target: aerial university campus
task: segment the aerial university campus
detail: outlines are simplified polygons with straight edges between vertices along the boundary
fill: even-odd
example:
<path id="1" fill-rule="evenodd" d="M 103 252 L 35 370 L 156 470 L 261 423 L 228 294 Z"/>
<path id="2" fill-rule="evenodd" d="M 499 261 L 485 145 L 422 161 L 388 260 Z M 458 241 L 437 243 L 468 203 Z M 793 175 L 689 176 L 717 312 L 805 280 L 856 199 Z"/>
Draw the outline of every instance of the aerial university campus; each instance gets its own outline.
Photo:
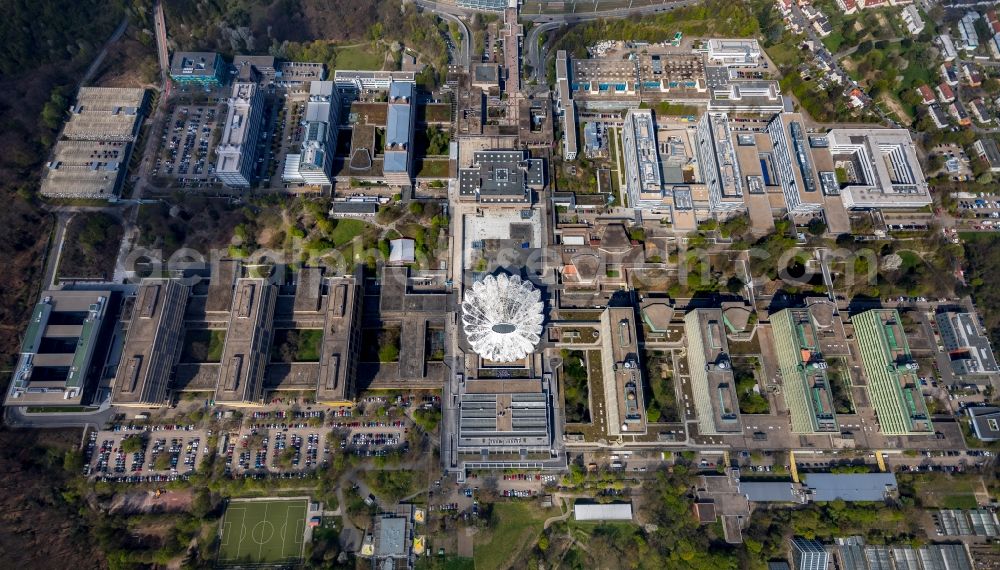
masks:
<path id="1" fill-rule="evenodd" d="M 1000 366 L 993 348 L 1000 339 L 1000 5 L 960 0 L 212 0 L 0 0 L 0 183 L 5 193 L 0 236 L 8 271 L 0 290 L 4 368 L 0 468 L 6 475 L 0 553 L 9 568 L 196 569 L 200 568 L 823 570 L 984 570 L 1000 568 Z"/>

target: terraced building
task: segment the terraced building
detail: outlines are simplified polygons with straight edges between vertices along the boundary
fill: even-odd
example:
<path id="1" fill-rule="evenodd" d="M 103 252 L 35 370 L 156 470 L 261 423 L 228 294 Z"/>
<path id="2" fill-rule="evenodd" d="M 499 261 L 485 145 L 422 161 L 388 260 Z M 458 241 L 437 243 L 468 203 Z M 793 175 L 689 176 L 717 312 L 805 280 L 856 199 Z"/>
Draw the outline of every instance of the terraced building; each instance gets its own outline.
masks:
<path id="1" fill-rule="evenodd" d="M 852 317 L 856 339 L 861 355 L 870 400 L 875 409 L 882 433 L 886 435 L 919 435 L 933 433 L 933 427 L 919 385 L 917 374 L 918 367 L 911 354 L 898 311 L 894 309 L 873 309 Z"/>
<path id="2" fill-rule="evenodd" d="M 790 308 L 771 315 L 771 321 L 779 369 L 781 373 L 785 400 L 790 412 L 793 433 L 811 433 L 838 432 L 839 428 L 836 420 L 832 395 L 827 373 L 827 364 L 820 349 L 817 326 L 809 308 Z"/>

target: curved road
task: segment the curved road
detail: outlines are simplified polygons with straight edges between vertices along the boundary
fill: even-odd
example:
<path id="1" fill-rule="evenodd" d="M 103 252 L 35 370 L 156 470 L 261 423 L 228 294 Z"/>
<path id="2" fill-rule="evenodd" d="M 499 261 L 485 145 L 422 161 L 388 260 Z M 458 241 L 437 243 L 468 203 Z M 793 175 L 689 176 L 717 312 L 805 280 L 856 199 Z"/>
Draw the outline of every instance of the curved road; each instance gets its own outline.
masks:
<path id="1" fill-rule="evenodd" d="M 458 15 L 466 15 L 467 11 L 449 10 L 447 6 L 443 6 L 435 2 L 427 0 L 415 0 L 416 5 L 429 11 L 450 22 L 456 23 L 460 26 L 462 35 L 462 49 L 456 62 L 467 69 L 470 68 L 471 56 L 471 46 L 470 33 L 468 27 Z"/>
<path id="2" fill-rule="evenodd" d="M 659 4 L 586 13 L 552 14 L 533 14 L 521 13 L 520 18 L 538 24 L 529 31 L 525 39 L 526 51 L 525 64 L 532 67 L 534 79 L 539 82 L 543 79 L 542 72 L 546 55 L 544 47 L 539 54 L 538 41 L 538 34 L 544 31 L 550 31 L 566 24 L 571 24 L 605 18 L 615 19 L 635 15 L 652 14 L 670 11 L 680 7 L 697 4 L 700 0 L 678 0 L 674 2 L 666 2 Z M 469 68 L 470 54 L 469 37 L 468 29 L 460 17 L 467 17 L 477 12 L 476 10 L 433 0 L 414 0 L 417 5 L 451 21 L 457 21 L 462 25 L 464 33 L 463 44 L 465 66 Z"/>
<path id="3" fill-rule="evenodd" d="M 671 11 L 677 8 L 697 4 L 699 0 L 680 0 L 667 4 L 663 4 L 579 14 L 542 15 L 538 14 L 521 14 L 521 18 L 537 23 L 529 31 L 525 39 L 525 64 L 531 66 L 533 79 L 540 84 L 545 81 L 546 60 L 548 56 L 547 45 L 539 46 L 539 35 L 543 32 L 548 32 L 563 26 L 605 18 L 615 19 L 627 17 L 633 15 L 650 14 Z"/>

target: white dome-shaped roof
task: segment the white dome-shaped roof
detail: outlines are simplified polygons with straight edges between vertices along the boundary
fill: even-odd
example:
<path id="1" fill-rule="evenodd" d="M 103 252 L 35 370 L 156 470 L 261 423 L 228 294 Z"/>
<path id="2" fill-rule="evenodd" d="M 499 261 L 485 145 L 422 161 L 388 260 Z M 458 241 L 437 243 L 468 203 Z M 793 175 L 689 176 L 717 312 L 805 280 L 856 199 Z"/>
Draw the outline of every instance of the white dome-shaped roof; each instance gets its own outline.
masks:
<path id="1" fill-rule="evenodd" d="M 496 277 L 488 276 L 466 291 L 462 313 L 463 329 L 474 351 L 485 359 L 498 362 L 509 362 L 519 360 L 532 353 L 540 339 L 543 319 L 543 304 L 540 300 L 540 292 L 534 288 L 530 282 L 522 281 L 520 277 L 502 274 Z"/>

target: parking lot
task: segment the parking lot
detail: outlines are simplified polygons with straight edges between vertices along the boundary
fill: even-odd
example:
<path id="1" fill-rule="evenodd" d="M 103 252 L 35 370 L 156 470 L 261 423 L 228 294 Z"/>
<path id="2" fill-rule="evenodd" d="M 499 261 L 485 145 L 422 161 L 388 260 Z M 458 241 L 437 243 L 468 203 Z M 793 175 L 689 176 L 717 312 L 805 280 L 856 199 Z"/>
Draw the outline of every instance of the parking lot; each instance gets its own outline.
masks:
<path id="1" fill-rule="evenodd" d="M 184 186 L 196 187 L 211 180 L 214 175 L 214 164 L 212 153 L 222 127 L 220 123 L 224 118 L 224 107 L 216 105 L 176 105 L 171 112 L 170 120 L 166 124 L 161 135 L 161 151 L 152 172 L 153 176 L 164 176 L 174 178 Z"/>
<path id="2" fill-rule="evenodd" d="M 329 464 L 330 450 L 327 440 L 327 430 L 319 427 L 311 427 L 303 423 L 293 424 L 269 424 L 245 428 L 239 431 L 226 434 L 224 443 L 225 461 L 225 470 L 227 474 L 243 474 L 249 472 L 288 473 L 309 471 Z"/>
<path id="3" fill-rule="evenodd" d="M 84 474 L 103 480 L 137 482 L 170 481 L 190 475 L 207 453 L 207 434 L 190 426 L 152 426 L 148 429 L 116 426 L 113 430 L 91 431 L 85 451 Z M 123 445 L 124 440 L 134 437 L 139 443 L 137 450 L 128 451 L 134 444 Z"/>

